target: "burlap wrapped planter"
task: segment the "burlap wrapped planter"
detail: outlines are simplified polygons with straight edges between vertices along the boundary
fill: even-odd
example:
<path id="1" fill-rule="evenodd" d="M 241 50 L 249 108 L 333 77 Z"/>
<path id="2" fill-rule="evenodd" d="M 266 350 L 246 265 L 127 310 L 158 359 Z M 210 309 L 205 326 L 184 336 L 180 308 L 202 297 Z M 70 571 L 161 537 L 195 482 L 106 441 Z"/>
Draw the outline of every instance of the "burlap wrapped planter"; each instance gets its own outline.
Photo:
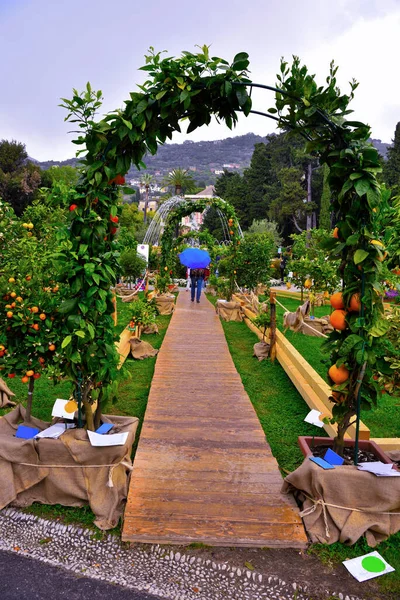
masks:
<path id="1" fill-rule="evenodd" d="M 373 547 L 400 530 L 400 477 L 378 477 L 371 473 L 361 471 L 355 466 L 342 465 L 332 470 L 324 470 L 306 458 L 299 468 L 285 478 L 282 493 L 294 494 L 302 510 L 301 515 L 312 542 L 328 544 L 339 542 L 351 545 L 365 535 L 368 545 Z M 376 452 L 376 445 L 372 442 L 360 440 L 360 448 Z M 314 445 L 332 445 L 332 438 L 315 437 Z M 311 455 L 312 437 L 302 447 L 302 451 L 307 456 Z M 379 449 L 377 460 L 387 463 L 392 461 Z M 354 445 L 354 440 L 346 440 L 346 445 Z"/>
<path id="2" fill-rule="evenodd" d="M 301 331 L 304 335 L 315 336 L 319 337 L 319 333 L 323 333 L 324 335 L 328 335 L 333 329 L 329 322 L 329 316 L 320 318 L 312 318 L 306 315 L 302 326 Z"/>
<path id="3" fill-rule="evenodd" d="M 244 317 L 241 309 L 241 305 L 239 302 L 233 301 L 228 302 L 223 300 L 217 300 L 215 307 L 216 308 L 216 312 L 221 319 L 225 321 L 242 321 Z"/>
<path id="4" fill-rule="evenodd" d="M 57 439 L 36 439 L 25 440 L 14 437 L 18 425 L 24 420 L 25 409 L 19 405 L 15 409 L 0 419 L 0 509 L 10 504 L 21 507 L 29 506 L 34 502 L 78 507 L 89 505 L 96 517 L 95 522 L 96 526 L 104 530 L 110 529 L 116 526 L 123 512 L 128 489 L 129 474 L 132 468 L 131 452 L 139 420 L 137 418 L 114 416 L 104 416 L 103 422 L 113 423 L 115 427 L 113 432 L 128 432 L 127 442 L 122 446 L 98 447 L 91 446 L 85 429 L 72 429 L 65 432 Z M 50 424 L 32 417 L 32 426 L 42 430 L 47 428 Z"/>
<path id="5" fill-rule="evenodd" d="M 155 296 L 155 301 L 158 311 L 160 315 L 167 315 L 172 314 L 175 309 L 175 296 L 171 294 L 163 294 Z"/>

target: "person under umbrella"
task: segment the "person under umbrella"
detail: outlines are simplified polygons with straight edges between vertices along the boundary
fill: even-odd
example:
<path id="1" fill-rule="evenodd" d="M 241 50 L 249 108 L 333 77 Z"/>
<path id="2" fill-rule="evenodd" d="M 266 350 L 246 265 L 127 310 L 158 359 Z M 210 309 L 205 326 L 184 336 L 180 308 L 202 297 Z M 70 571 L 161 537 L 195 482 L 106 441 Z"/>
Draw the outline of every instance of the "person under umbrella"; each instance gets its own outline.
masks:
<path id="1" fill-rule="evenodd" d="M 211 262 L 211 258 L 207 251 L 194 248 L 188 248 L 179 255 L 180 263 L 190 268 L 191 292 L 191 300 L 193 303 L 196 295 L 197 304 L 200 302 L 201 292 L 205 276 L 205 270 Z"/>

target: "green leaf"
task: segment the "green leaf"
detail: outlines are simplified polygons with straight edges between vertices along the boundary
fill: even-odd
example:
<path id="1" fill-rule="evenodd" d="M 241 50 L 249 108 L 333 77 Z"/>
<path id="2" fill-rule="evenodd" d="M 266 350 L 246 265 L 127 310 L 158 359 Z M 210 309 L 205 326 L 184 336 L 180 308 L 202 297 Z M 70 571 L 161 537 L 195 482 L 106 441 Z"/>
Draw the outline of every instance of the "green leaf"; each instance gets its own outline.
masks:
<path id="1" fill-rule="evenodd" d="M 61 345 L 62 350 L 63 349 L 67 347 L 70 343 L 72 339 L 72 337 L 73 336 L 69 335 L 65 337 Z"/>
<path id="2" fill-rule="evenodd" d="M 75 336 L 76 335 L 81 338 L 84 338 L 85 336 L 85 332 L 80 330 L 79 330 L 75 332 Z"/>
<path id="3" fill-rule="evenodd" d="M 97 273 L 93 273 L 92 276 L 92 278 L 97 285 L 100 285 L 100 277 Z"/>
<path id="4" fill-rule="evenodd" d="M 373 337 L 381 337 L 386 334 L 390 327 L 390 322 L 386 319 L 379 319 L 381 320 L 377 321 L 369 331 L 369 334 Z"/>
<path id="5" fill-rule="evenodd" d="M 243 60 L 247 60 L 249 57 L 248 53 L 244 52 L 241 52 L 234 56 L 233 63 L 235 63 Z"/>
<path id="6" fill-rule="evenodd" d="M 156 95 L 156 99 L 159 100 L 164 97 L 164 96 L 167 92 L 168 91 L 164 90 L 160 92 Z"/>
<path id="7" fill-rule="evenodd" d="M 136 108 L 136 112 L 139 114 L 143 112 L 147 109 L 148 105 L 148 104 L 147 100 L 142 100 L 137 106 Z"/>
<path id="8" fill-rule="evenodd" d="M 247 92 L 245 88 L 238 88 L 240 89 L 236 89 L 236 96 L 238 100 L 239 104 L 241 107 L 246 103 L 248 96 Z"/>
<path id="9" fill-rule="evenodd" d="M 354 257 L 354 262 L 356 265 L 359 264 L 365 260 L 369 255 L 370 254 L 366 251 L 362 249 L 359 249 L 355 252 Z"/>
<path id="10" fill-rule="evenodd" d="M 66 314 L 75 310 L 78 303 L 78 299 L 76 298 L 72 298 L 64 301 L 61 305 L 58 310 L 58 312 L 62 314 Z"/>
<path id="11" fill-rule="evenodd" d="M 95 330 L 92 324 L 91 323 L 87 323 L 87 327 L 91 338 L 94 339 L 95 337 Z"/>
<path id="12" fill-rule="evenodd" d="M 354 186 L 358 195 L 360 197 L 367 193 L 371 188 L 370 182 L 368 179 L 362 178 L 355 181 Z"/>

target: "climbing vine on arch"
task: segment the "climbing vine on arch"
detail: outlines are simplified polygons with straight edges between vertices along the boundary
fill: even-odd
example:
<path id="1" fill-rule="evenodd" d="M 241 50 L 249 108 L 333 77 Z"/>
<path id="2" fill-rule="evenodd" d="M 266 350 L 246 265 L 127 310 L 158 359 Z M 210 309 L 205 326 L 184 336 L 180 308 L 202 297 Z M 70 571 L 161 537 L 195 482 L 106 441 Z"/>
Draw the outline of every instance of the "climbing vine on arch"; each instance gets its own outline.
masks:
<path id="1" fill-rule="evenodd" d="M 82 173 L 75 200 L 70 208 L 71 221 L 62 255 L 71 284 L 71 300 L 62 307 L 65 318 L 65 369 L 88 407 L 95 397 L 93 390 L 110 388 L 115 377 L 118 360 L 113 342 L 111 287 L 115 281 L 116 235 L 118 218 L 118 185 L 124 183 L 124 176 L 133 162 L 139 169 L 146 153 L 155 154 L 159 145 L 171 138 L 184 118 L 189 122 L 188 132 L 210 122 L 213 115 L 231 127 L 237 122 L 239 113 L 248 114 L 253 110 L 248 88 L 257 85 L 275 92 L 275 106 L 268 111 L 281 127 L 298 131 L 309 141 L 308 151 L 315 153 L 330 169 L 329 182 L 333 199 L 332 207 L 338 218 L 337 236 L 329 244 L 330 255 L 341 262 L 340 271 L 344 284 L 343 301 L 347 316 L 345 328 L 331 337 L 332 358 L 338 368 L 344 365 L 350 374 L 346 382 L 337 385 L 335 416 L 340 423 L 340 436 L 356 413 L 357 398 L 371 405 L 380 393 L 371 378 L 381 355 L 380 340 L 386 331 L 379 286 L 380 261 L 385 257 L 373 228 L 372 212 L 380 203 L 380 189 L 375 176 L 380 169 L 377 151 L 367 142 L 371 130 L 362 123 L 346 120 L 348 106 L 357 84 L 352 82 L 350 95 L 341 95 L 336 83 L 336 69 L 332 64 L 326 86 L 320 86 L 296 57 L 290 67 L 283 61 L 278 76 L 279 88 L 253 84 L 248 77 L 249 62 L 247 53 L 238 53 L 231 62 L 210 55 L 205 45 L 197 55 L 186 51 L 178 58 L 163 57 L 152 49 L 143 68 L 149 78 L 126 100 L 124 108 L 112 112 L 96 123 L 93 116 L 100 105 L 101 92 L 93 92 L 89 84 L 81 95 L 75 89 L 72 100 L 63 99 L 63 105 L 69 112 L 67 119 L 77 123 L 82 133 L 74 142 L 83 147 Z M 171 250 L 173 221 L 169 221 L 161 254 L 166 267 Z M 359 315 L 349 310 L 352 295 L 358 293 L 363 297 Z M 236 229 L 232 229 L 233 250 L 240 242 Z M 358 393 L 360 375 L 363 380 L 361 397 Z M 177 220 L 183 216 L 181 207 L 175 214 Z M 191 204 L 190 213 L 201 208 Z"/>

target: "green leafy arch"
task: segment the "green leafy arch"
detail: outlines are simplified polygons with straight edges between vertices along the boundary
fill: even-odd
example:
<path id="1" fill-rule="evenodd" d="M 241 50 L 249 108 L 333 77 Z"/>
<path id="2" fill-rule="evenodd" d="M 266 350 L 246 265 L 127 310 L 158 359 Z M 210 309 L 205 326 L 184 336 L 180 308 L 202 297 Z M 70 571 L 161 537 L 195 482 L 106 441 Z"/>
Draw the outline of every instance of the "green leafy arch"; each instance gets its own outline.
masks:
<path id="1" fill-rule="evenodd" d="M 115 281 L 115 237 L 118 219 L 118 186 L 125 183 L 124 177 L 133 162 L 140 169 L 146 153 L 155 154 L 158 147 L 178 131 L 182 120 L 188 120 L 188 132 L 211 122 L 212 115 L 232 129 L 241 114 L 255 113 L 274 119 L 282 129 L 298 132 L 307 140 L 307 151 L 315 154 L 329 169 L 328 181 L 331 192 L 331 209 L 337 215 L 337 229 L 327 248 L 332 258 L 340 260 L 339 272 L 343 282 L 343 303 L 347 314 L 346 329 L 332 333 L 330 344 L 332 363 L 347 364 L 349 376 L 345 383 L 335 386 L 337 393 L 334 414 L 338 421 L 341 440 L 353 416 L 359 413 L 361 399 L 369 406 L 380 396 L 379 387 L 373 379 L 373 373 L 384 361 L 381 339 L 388 329 L 383 315 L 382 292 L 379 279 L 385 252 L 375 228 L 374 210 L 378 212 L 382 193 L 376 176 L 381 170 L 377 150 L 368 142 L 372 132 L 364 123 L 348 120 L 348 107 L 358 83 L 351 82 L 349 95 L 341 94 L 336 79 L 337 69 L 332 62 L 326 84 L 320 86 L 296 56 L 290 66 L 282 60 L 277 78 L 279 87 L 267 86 L 250 81 L 248 54 L 241 52 L 231 62 L 210 56 L 208 46 L 203 46 L 198 54 L 183 52 L 179 58 L 165 57 L 151 50 L 142 69 L 149 76 L 137 92 L 132 92 L 123 109 L 115 110 L 96 123 L 94 116 L 101 103 L 101 92 L 94 92 L 89 85 L 81 95 L 75 89 L 72 100 L 63 99 L 63 105 L 68 111 L 67 120 L 77 123 L 81 133 L 74 143 L 83 146 L 82 174 L 74 204 L 70 206 L 71 222 L 63 254 L 64 268 L 71 283 L 72 299 L 64 309 L 69 328 L 65 343 L 65 370 L 79 389 L 84 388 L 83 397 L 90 401 L 94 384 L 100 380 L 107 389 L 115 377 L 118 361 L 113 342 L 111 287 Z M 275 93 L 275 105 L 266 112 L 252 110 L 251 90 L 255 86 Z M 362 298 L 360 313 L 351 312 L 350 305 L 353 294 L 360 294 Z M 171 236 L 166 235 L 163 254 L 166 260 Z M 103 340 L 101 346 L 96 344 L 95 339 Z"/>
<path id="2" fill-rule="evenodd" d="M 230 240 L 232 247 L 232 272 L 234 269 L 236 249 L 239 244 L 241 236 L 239 228 L 239 223 L 234 209 L 232 205 L 220 198 L 216 197 L 212 198 L 207 198 L 196 200 L 189 200 L 174 207 L 169 214 L 161 239 L 161 268 L 169 267 L 177 240 L 174 241 L 176 228 L 180 223 L 183 218 L 195 212 L 203 212 L 207 207 L 212 206 L 220 210 L 226 217 L 228 223 Z"/>

